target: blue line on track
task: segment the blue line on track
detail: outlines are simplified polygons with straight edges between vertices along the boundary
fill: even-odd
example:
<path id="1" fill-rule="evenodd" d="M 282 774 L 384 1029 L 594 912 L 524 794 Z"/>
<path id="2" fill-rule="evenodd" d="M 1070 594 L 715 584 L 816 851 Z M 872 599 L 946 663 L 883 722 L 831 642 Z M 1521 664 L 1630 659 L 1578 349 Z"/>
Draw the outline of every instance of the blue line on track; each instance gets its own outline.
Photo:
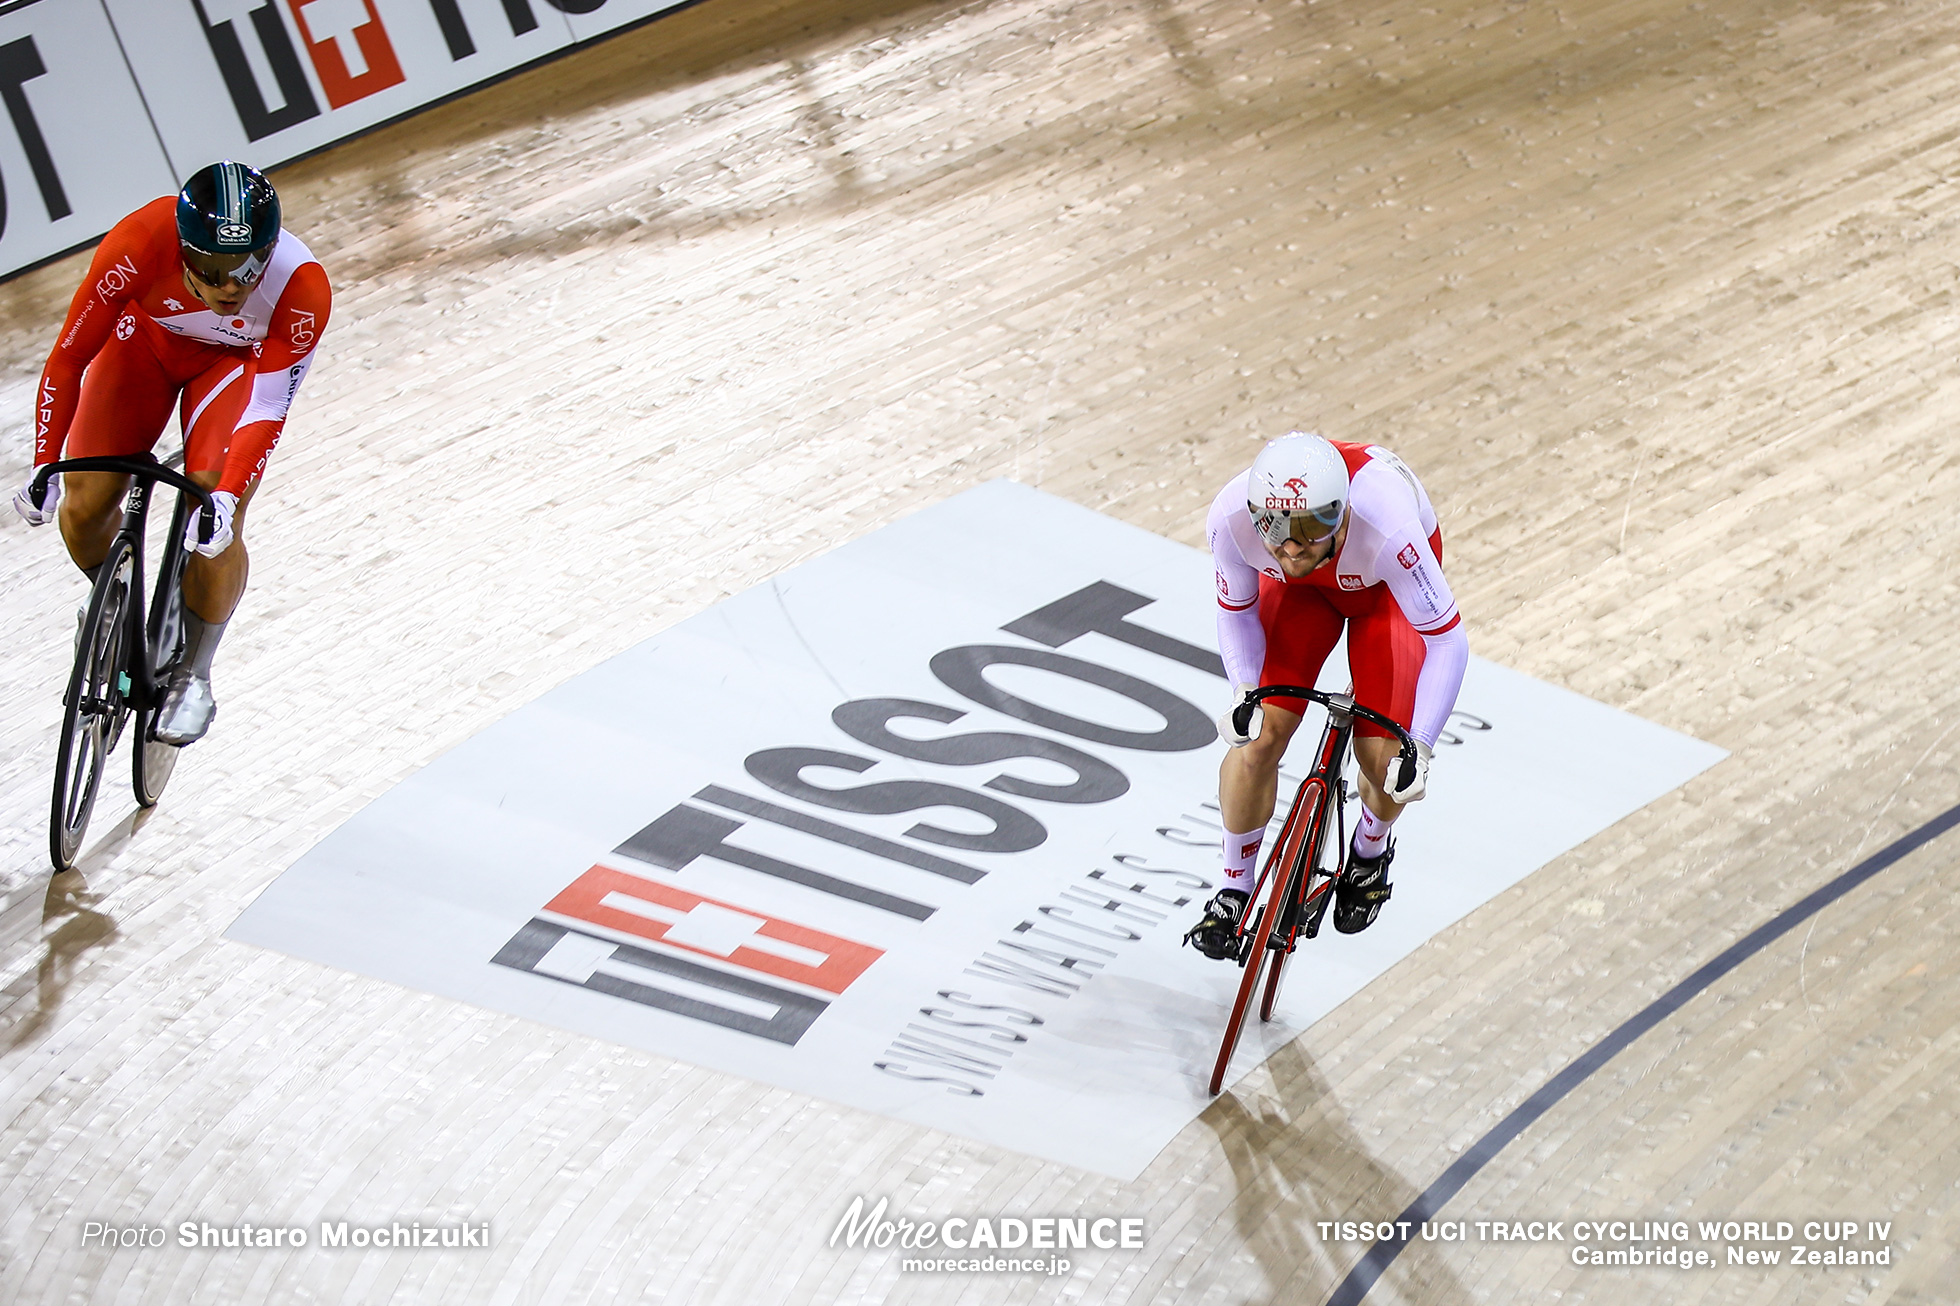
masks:
<path id="1" fill-rule="evenodd" d="M 1960 824 L 1960 806 L 1955 806 L 1817 889 L 1729 947 L 1586 1051 L 1477 1141 L 1397 1217 L 1412 1230 L 1433 1217 L 1508 1144 L 1620 1052 L 1717 981 L 1797 925 L 1923 845 Z M 1333 1291 L 1327 1306 L 1357 1306 L 1409 1242 L 1408 1236 L 1376 1242 Z"/>

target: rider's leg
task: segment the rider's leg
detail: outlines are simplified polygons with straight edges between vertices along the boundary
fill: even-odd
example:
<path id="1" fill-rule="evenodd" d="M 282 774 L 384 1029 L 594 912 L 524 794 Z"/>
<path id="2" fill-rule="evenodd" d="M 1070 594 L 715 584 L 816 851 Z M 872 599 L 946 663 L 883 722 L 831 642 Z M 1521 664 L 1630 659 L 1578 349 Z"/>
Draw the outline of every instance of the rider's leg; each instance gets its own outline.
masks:
<path id="1" fill-rule="evenodd" d="M 1263 722 L 1259 736 L 1245 746 L 1228 750 L 1221 762 L 1219 777 L 1220 810 L 1225 832 L 1223 841 L 1224 869 L 1219 888 L 1250 892 L 1261 843 L 1276 806 L 1279 764 L 1302 719 L 1297 712 L 1276 708 L 1270 702 L 1262 706 Z"/>
<path id="2" fill-rule="evenodd" d="M 230 545 L 215 557 L 193 554 L 187 562 L 183 582 L 187 614 L 194 615 L 207 624 L 221 625 L 229 620 L 243 594 L 249 575 L 249 557 L 244 538 L 244 521 L 257 483 L 251 483 L 240 497 L 232 517 L 233 539 Z M 207 490 L 215 488 L 219 479 L 219 471 L 191 473 L 192 480 Z"/>
<path id="3" fill-rule="evenodd" d="M 1371 857 L 1379 854 L 1387 839 L 1389 829 L 1401 814 L 1404 807 L 1385 796 L 1388 768 L 1399 757 L 1399 742 L 1379 735 L 1355 738 L 1354 749 L 1358 763 L 1362 808 L 1353 843 L 1356 856 Z"/>
<path id="4" fill-rule="evenodd" d="M 122 502 L 131 480 L 128 476 L 110 472 L 71 472 L 62 475 L 63 492 L 57 512 L 59 527 L 72 561 L 93 579 L 95 569 L 102 563 L 122 524 Z"/>
<path id="5" fill-rule="evenodd" d="M 216 708 L 210 670 L 218 644 L 246 586 L 249 574 L 249 555 L 244 537 L 246 511 L 257 487 L 256 476 L 245 487 L 232 516 L 233 541 L 214 557 L 193 553 L 184 570 L 184 652 L 170 678 L 154 732 L 161 741 L 179 744 L 193 742 L 207 732 Z M 191 479 L 205 489 L 214 489 L 220 482 L 226 446 L 249 397 L 252 374 L 227 358 L 190 382 L 183 392 L 183 420 L 187 429 L 186 464 Z"/>
<path id="6" fill-rule="evenodd" d="M 1225 887 L 1234 887 L 1234 870 L 1254 866 L 1266 827 L 1275 811 L 1279 766 L 1287 746 L 1300 723 L 1305 702 L 1282 699 L 1265 701 L 1261 708 L 1263 723 L 1259 736 L 1241 748 L 1228 750 L 1220 769 L 1220 804 L 1224 835 Z M 1262 578 L 1258 613 L 1266 635 L 1266 655 L 1260 674 L 1260 684 L 1314 685 L 1326 658 L 1339 640 L 1346 620 L 1323 589 L 1301 584 L 1287 585 Z M 1250 890 L 1250 878 L 1240 886 Z"/>
<path id="7" fill-rule="evenodd" d="M 151 449 L 165 429 L 179 384 L 135 327 L 112 337 L 85 370 L 63 452 L 65 458 L 135 455 Z M 114 472 L 72 472 L 63 474 L 58 520 L 63 539 L 75 564 L 90 576 L 106 555 L 122 523 L 122 504 L 130 478 Z"/>
<path id="8" fill-rule="evenodd" d="M 1261 705 L 1260 733 L 1248 744 L 1228 751 L 1221 763 L 1219 779 L 1223 864 L 1218 890 L 1207 904 L 1203 918 L 1185 938 L 1207 955 L 1221 960 L 1236 955 L 1235 934 L 1255 882 L 1259 849 L 1276 806 L 1279 764 L 1302 719 L 1300 700 L 1269 700 Z M 1261 683 L 1312 685 L 1341 631 L 1342 619 L 1318 592 L 1304 586 L 1284 586 L 1261 580 L 1260 618 L 1267 635 L 1267 657 L 1261 672 Z"/>
<path id="9" fill-rule="evenodd" d="M 1354 743 L 1362 803 L 1352 842 L 1348 872 L 1337 889 L 1335 924 L 1338 931 L 1353 934 L 1373 923 L 1392 890 L 1386 875 L 1394 853 L 1388 834 L 1404 807 L 1387 797 L 1388 769 L 1399 756 L 1400 743 L 1368 723 L 1358 723 Z M 1380 711 L 1405 725 L 1412 719 L 1415 686 L 1423 662 L 1424 645 L 1386 593 L 1364 614 L 1357 614 L 1349 625 L 1350 666 L 1355 678 L 1357 703 Z"/>

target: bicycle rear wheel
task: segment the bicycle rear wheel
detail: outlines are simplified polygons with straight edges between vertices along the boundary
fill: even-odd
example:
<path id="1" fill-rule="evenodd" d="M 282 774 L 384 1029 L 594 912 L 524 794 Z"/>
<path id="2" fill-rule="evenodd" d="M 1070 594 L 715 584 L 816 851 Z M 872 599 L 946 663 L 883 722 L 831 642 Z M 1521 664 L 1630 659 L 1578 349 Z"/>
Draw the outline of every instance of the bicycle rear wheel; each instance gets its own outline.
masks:
<path id="1" fill-rule="evenodd" d="M 182 750 L 180 746 L 163 743 L 151 737 L 161 704 L 162 683 L 180 653 L 183 636 L 183 611 L 182 576 L 190 552 L 184 546 L 187 501 L 181 494 L 169 530 L 162 543 L 148 619 L 145 653 L 155 698 L 138 716 L 136 737 L 132 752 L 132 783 L 137 803 L 146 809 L 158 803 Z"/>
<path id="2" fill-rule="evenodd" d="M 56 871 L 70 870 L 80 850 L 108 756 L 114 748 L 128 710 L 125 696 L 129 687 L 123 659 L 134 554 L 127 540 L 118 539 L 104 560 L 79 632 L 77 652 L 64 701 L 64 713 L 57 758 L 51 814 L 50 853 Z"/>

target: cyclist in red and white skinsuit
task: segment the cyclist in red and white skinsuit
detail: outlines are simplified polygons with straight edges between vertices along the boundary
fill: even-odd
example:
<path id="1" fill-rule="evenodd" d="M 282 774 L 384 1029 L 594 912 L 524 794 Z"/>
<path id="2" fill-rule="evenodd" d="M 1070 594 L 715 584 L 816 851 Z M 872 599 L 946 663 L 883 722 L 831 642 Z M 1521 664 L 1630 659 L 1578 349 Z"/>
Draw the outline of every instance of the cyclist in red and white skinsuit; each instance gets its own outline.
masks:
<path id="1" fill-rule="evenodd" d="M 202 736 L 216 708 L 210 687 L 210 660 L 247 581 L 248 559 L 242 536 L 244 514 L 328 320 L 332 296 L 324 270 L 300 241 L 281 227 L 277 195 L 258 171 L 227 160 L 194 173 L 179 196 L 155 199 L 115 225 L 97 249 L 36 390 L 36 467 L 67 457 L 133 454 L 154 447 L 175 405 L 186 442 L 185 471 L 197 484 L 214 491 L 217 527 L 210 541 L 198 542 L 184 574 L 186 644 L 157 717 L 157 738 L 181 745 Z M 27 485 L 15 497 L 16 509 L 33 526 L 57 518 L 71 557 L 92 579 L 119 530 L 128 477 L 116 473 L 78 472 L 51 479 L 44 501 L 36 504 Z"/>
<path id="2" fill-rule="evenodd" d="M 1273 684 L 1312 685 L 1345 627 L 1356 701 L 1400 722 L 1417 741 L 1418 761 L 1410 784 L 1398 787 L 1389 772 L 1400 745 L 1382 728 L 1357 720 L 1354 745 L 1363 800 L 1348 874 L 1336 888 L 1335 925 L 1341 932 L 1354 933 L 1371 924 L 1388 896 L 1389 830 L 1405 805 L 1423 797 L 1432 746 L 1455 704 L 1468 659 L 1468 643 L 1441 565 L 1442 542 L 1436 514 L 1420 482 L 1400 459 L 1380 446 L 1337 443 L 1297 431 L 1267 445 L 1253 465 L 1219 492 L 1209 512 L 1208 531 L 1216 569 L 1219 647 L 1237 707 L 1254 687 Z M 1260 704 L 1246 736 L 1235 733 L 1229 710 L 1219 723 L 1229 749 L 1219 772 L 1225 860 L 1221 886 L 1188 939 L 1210 956 L 1232 956 L 1232 931 L 1245 909 L 1263 836 L 1275 808 L 1279 763 L 1305 709 L 1302 700 L 1278 698 Z"/>

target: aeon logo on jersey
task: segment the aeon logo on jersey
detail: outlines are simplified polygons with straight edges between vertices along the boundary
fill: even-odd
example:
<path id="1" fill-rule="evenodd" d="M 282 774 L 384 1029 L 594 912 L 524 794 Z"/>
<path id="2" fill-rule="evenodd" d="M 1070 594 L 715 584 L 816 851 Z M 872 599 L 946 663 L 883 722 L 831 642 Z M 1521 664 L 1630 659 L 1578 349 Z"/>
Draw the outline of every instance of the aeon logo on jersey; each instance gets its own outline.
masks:
<path id="1" fill-rule="evenodd" d="M 405 78 L 391 41 L 372 0 L 287 0 L 330 106 L 340 108 L 403 82 Z"/>
<path id="2" fill-rule="evenodd" d="M 102 302 L 109 303 L 129 289 L 139 274 L 139 269 L 131 257 L 125 256 L 104 273 L 96 288 L 96 294 Z"/>

